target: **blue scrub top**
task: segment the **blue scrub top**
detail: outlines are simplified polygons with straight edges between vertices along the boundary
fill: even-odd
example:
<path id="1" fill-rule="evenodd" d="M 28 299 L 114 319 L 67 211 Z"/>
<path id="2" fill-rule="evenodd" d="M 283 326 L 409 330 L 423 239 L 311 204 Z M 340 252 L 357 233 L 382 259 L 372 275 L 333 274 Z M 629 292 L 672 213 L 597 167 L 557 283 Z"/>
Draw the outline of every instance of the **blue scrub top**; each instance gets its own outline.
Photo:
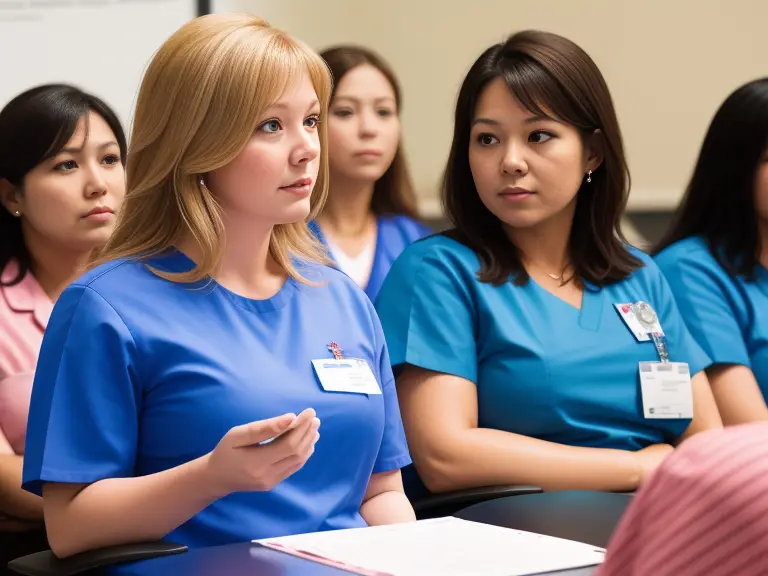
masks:
<path id="1" fill-rule="evenodd" d="M 692 335 L 712 359 L 715 364 L 743 365 L 751 369 L 765 398 L 768 399 L 768 270 L 761 265 L 756 269 L 754 281 L 747 281 L 743 276 L 731 277 L 712 255 L 703 238 L 693 237 L 674 243 L 656 256 L 655 260 L 665 275 L 673 291 L 677 304 Z"/>
<path id="2" fill-rule="evenodd" d="M 480 263 L 473 250 L 441 234 L 413 243 L 394 264 L 376 302 L 394 367 L 408 364 L 465 378 L 477 385 L 479 426 L 511 432 L 567 445 L 635 450 L 657 443 L 671 443 L 683 433 L 691 421 L 687 419 L 645 419 L 643 415 L 638 362 L 659 360 L 653 341 L 638 342 L 625 325 L 614 305 L 644 300 L 657 312 L 666 337 L 670 361 L 688 362 L 692 376 L 707 367 L 709 359 L 690 336 L 677 309 L 670 290 L 660 271 L 647 255 L 631 250 L 645 265 L 623 281 L 601 289 L 591 286 L 584 291 L 581 311 L 560 299 L 532 280 L 519 287 L 510 282 L 497 287 L 477 280 Z"/>
<path id="3" fill-rule="evenodd" d="M 303 277 L 322 285 L 310 286 L 289 278 L 277 294 L 263 301 L 241 297 L 211 280 L 192 286 L 163 280 L 137 261 L 116 261 L 96 268 L 67 288 L 56 303 L 42 345 L 31 401 L 23 476 L 24 488 L 40 495 L 43 482 L 92 483 L 102 479 L 146 475 L 172 468 L 209 453 L 231 427 L 313 407 L 321 421 L 321 436 L 314 453 L 303 468 L 270 491 L 234 493 L 210 505 L 167 536 L 168 540 L 196 548 L 284 535 L 365 526 L 359 511 L 371 474 L 399 469 L 410 462 L 395 392 L 394 381 L 380 324 L 370 301 L 348 277 L 327 266 L 299 264 Z M 346 357 L 367 359 L 384 395 L 325 392 L 315 375 L 310 360 L 333 358 L 327 344 L 336 341 Z M 178 251 L 148 261 L 155 268 L 176 272 L 192 269 L 192 262 Z"/>
<path id="4" fill-rule="evenodd" d="M 377 232 L 375 252 L 370 276 L 364 291 L 374 302 L 393 263 L 405 248 L 417 240 L 430 234 L 431 230 L 423 224 L 409 217 L 400 215 L 382 215 L 377 217 Z M 310 229 L 321 242 L 328 248 L 324 235 L 316 221 L 312 221 L 309 225 Z M 332 260 L 334 255 L 328 250 L 330 256 Z"/>

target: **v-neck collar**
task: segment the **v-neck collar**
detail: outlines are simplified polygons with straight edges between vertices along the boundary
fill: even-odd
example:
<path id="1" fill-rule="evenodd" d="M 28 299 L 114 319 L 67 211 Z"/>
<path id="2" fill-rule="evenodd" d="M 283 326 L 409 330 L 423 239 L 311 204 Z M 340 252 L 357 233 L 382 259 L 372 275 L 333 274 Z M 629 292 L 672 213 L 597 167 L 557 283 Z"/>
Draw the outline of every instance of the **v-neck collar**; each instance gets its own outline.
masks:
<path id="1" fill-rule="evenodd" d="M 581 308 L 577 308 L 545 288 L 531 277 L 527 282 L 531 283 L 534 289 L 544 294 L 544 297 L 556 301 L 558 305 L 569 310 L 578 317 L 578 322 L 580 327 L 586 330 L 594 332 L 598 331 L 601 322 L 604 305 L 604 290 L 589 282 L 585 282 L 582 298 Z"/>

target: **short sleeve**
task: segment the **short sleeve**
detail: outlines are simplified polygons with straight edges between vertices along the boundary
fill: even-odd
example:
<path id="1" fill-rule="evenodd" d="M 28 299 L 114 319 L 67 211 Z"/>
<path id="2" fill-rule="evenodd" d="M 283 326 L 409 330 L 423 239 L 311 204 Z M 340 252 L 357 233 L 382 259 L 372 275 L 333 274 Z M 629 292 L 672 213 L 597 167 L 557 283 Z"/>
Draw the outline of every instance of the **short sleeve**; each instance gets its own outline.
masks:
<path id="1" fill-rule="evenodd" d="M 476 325 L 473 300 L 468 279 L 473 279 L 473 273 L 449 254 L 424 252 L 420 242 L 408 248 L 392 267 L 376 300 L 376 307 L 380 317 L 389 348 L 392 364 L 395 369 L 407 364 L 464 378 L 473 382 L 477 381 Z"/>
<path id="2" fill-rule="evenodd" d="M 685 322 L 694 337 L 715 364 L 732 364 L 743 365 L 751 368 L 749 352 L 741 329 L 738 322 L 739 312 L 735 304 L 735 287 L 727 274 L 708 253 L 700 252 L 696 258 L 693 254 L 686 255 L 662 266 L 664 272 Z"/>
<path id="3" fill-rule="evenodd" d="M 679 310 L 669 284 L 655 263 L 651 261 L 648 266 L 653 268 L 654 276 L 656 305 L 661 325 L 664 332 L 670 362 L 688 362 L 690 374 L 694 375 L 710 366 L 713 362 L 692 336 Z"/>
<path id="4" fill-rule="evenodd" d="M 31 400 L 24 461 L 23 488 L 40 496 L 45 482 L 74 483 L 91 483 L 105 478 L 133 476 L 138 438 L 138 419 L 141 397 L 135 372 L 135 345 L 131 334 L 114 309 L 94 289 L 74 284 L 64 291 L 55 306 L 44 336 L 36 371 Z"/>
<path id="5" fill-rule="evenodd" d="M 375 332 L 378 360 L 379 381 L 381 382 L 385 413 L 385 420 L 384 431 L 380 448 L 373 469 L 373 473 L 385 472 L 400 469 L 410 464 L 411 460 L 408 448 L 397 397 L 395 382 L 383 333 L 376 312 L 371 310 L 375 326 Z"/>

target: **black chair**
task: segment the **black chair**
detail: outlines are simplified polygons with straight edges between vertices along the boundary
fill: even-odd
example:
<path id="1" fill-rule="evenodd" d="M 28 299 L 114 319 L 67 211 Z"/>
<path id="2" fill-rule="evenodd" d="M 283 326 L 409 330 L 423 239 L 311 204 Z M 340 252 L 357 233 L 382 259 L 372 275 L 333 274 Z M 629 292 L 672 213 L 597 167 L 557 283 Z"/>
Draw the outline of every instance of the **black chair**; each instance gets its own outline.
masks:
<path id="1" fill-rule="evenodd" d="M 474 488 L 444 493 L 428 493 L 412 500 L 412 504 L 418 519 L 424 519 L 435 518 L 453 515 L 457 512 L 469 506 L 492 500 L 514 496 L 519 496 L 539 493 L 543 491 L 539 487 L 511 485 L 512 486 L 498 486 Z"/>
<path id="2" fill-rule="evenodd" d="M 49 550 L 32 554 L 15 559 L 8 563 L 8 568 L 11 572 L 25 576 L 68 576 L 78 574 L 95 576 L 101 572 L 101 568 L 114 564 L 148 559 L 184 553 L 188 550 L 187 546 L 164 542 L 154 542 L 123 545 L 104 548 L 86 552 L 64 559 L 59 559 Z"/>

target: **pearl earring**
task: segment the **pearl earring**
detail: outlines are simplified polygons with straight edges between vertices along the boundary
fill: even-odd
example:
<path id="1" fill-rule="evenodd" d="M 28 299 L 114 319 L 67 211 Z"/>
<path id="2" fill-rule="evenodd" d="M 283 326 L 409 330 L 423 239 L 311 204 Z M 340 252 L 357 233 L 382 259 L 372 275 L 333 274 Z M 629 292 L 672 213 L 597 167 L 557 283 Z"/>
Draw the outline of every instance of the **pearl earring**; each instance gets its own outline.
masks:
<path id="1" fill-rule="evenodd" d="M 14 213 L 14 214 L 16 217 L 20 217 L 21 214 L 19 210 L 16 210 Z"/>
<path id="2" fill-rule="evenodd" d="M 590 183 L 591 183 L 592 179 L 591 178 L 592 170 L 589 170 L 588 173 L 587 182 Z"/>

